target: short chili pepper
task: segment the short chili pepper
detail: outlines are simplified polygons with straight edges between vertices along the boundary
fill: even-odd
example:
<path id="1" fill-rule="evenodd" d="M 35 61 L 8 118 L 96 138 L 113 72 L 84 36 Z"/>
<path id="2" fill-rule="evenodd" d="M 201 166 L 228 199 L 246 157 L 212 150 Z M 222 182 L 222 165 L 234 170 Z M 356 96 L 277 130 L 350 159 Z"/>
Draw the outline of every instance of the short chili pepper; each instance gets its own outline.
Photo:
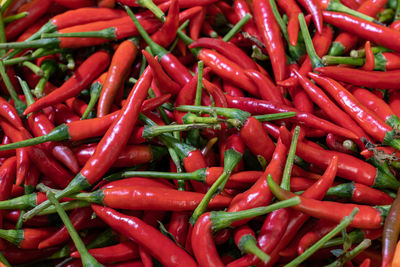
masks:
<path id="1" fill-rule="evenodd" d="M 140 245 L 146 248 L 147 251 L 165 266 L 197 266 L 197 265 L 193 258 L 182 249 L 176 245 L 169 239 L 154 228 L 145 223 L 138 218 L 124 215 L 109 208 L 98 206 L 100 205 L 92 205 L 92 208 L 98 216 L 114 229 L 120 232 L 129 238 L 134 240 Z M 140 229 L 138 231 L 134 229 Z"/>
<path id="2" fill-rule="evenodd" d="M 347 214 L 349 214 L 348 210 L 352 210 L 357 207 L 360 211 L 356 216 L 350 225 L 354 227 L 369 229 L 377 229 L 381 227 L 383 223 L 383 216 L 385 216 L 384 211 L 370 206 L 324 201 L 320 201 L 303 197 L 301 197 L 301 204 L 292 207 L 307 214 L 316 217 L 316 218 L 330 220 L 337 223 Z M 285 200 L 297 195 L 281 188 L 275 183 L 271 177 L 268 180 L 268 184 L 272 192 L 278 199 Z"/>
<path id="3" fill-rule="evenodd" d="M 102 117 L 109 113 L 110 113 L 111 107 L 114 101 L 116 95 L 121 86 L 124 81 L 124 79 L 129 71 L 132 64 L 136 57 L 137 53 L 137 47 L 133 40 L 126 40 L 120 44 L 118 48 L 115 52 L 112 58 L 111 63 L 106 76 L 98 102 L 97 109 L 97 116 Z M 97 75 L 101 73 L 96 72 L 95 74 Z M 103 64 L 108 65 L 105 61 Z M 98 69 L 101 71 L 103 69 Z"/>
<path id="4" fill-rule="evenodd" d="M 59 199 L 65 196 L 79 191 L 89 186 L 99 180 L 110 167 L 122 150 L 128 141 L 131 132 L 139 114 L 140 107 L 146 96 L 151 82 L 151 74 L 149 69 L 147 68 L 131 91 L 121 111 L 117 118 L 112 124 L 100 142 L 94 154 L 89 160 L 70 184 L 60 193 L 55 196 Z M 51 204 L 49 202 L 45 202 L 35 208 L 37 210 L 31 210 L 31 213 L 27 212 L 24 216 L 25 220 L 32 216 L 37 212 L 45 208 Z M 107 153 L 102 152 L 107 151 Z"/>
<path id="5" fill-rule="evenodd" d="M 45 107 L 59 103 L 63 101 L 76 95 L 85 88 L 96 78 L 101 74 L 108 65 L 109 61 L 109 55 L 105 51 L 101 51 L 92 55 L 83 63 L 80 66 L 70 79 L 69 79 L 59 88 L 48 95 L 40 99 L 34 103 L 29 106 L 24 112 L 25 115 L 35 111 L 37 111 Z"/>
<path id="6" fill-rule="evenodd" d="M 395 199 L 393 203 L 390 208 L 389 212 L 387 215 L 384 226 L 382 241 L 382 266 L 391 266 L 391 262 L 394 254 L 399 233 L 400 233 L 400 224 L 398 208 L 400 203 L 400 195 L 399 190 Z"/>
<path id="7" fill-rule="evenodd" d="M 254 231 L 247 225 L 243 225 L 235 229 L 234 236 L 234 240 L 236 245 L 240 250 L 243 254 L 252 254 L 256 256 L 261 259 L 264 263 L 267 263 L 268 261 L 269 256 L 262 251 L 257 245 L 257 244 Z"/>

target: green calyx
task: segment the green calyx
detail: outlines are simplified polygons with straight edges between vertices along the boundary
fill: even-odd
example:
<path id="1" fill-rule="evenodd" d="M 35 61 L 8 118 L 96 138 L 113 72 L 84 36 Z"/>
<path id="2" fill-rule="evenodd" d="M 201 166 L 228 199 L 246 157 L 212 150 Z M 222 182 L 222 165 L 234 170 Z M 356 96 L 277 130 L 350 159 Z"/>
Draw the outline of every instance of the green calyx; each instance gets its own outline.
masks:
<path id="1" fill-rule="evenodd" d="M 328 196 L 335 196 L 346 199 L 350 199 L 352 198 L 354 189 L 355 189 L 354 182 L 350 182 L 352 183 L 345 183 L 338 185 L 334 187 L 329 188 L 326 194 Z"/>
<path id="2" fill-rule="evenodd" d="M 263 263 L 267 263 L 270 259 L 270 256 L 263 251 L 257 246 L 257 242 L 254 236 L 253 236 L 249 234 L 242 237 L 239 242 L 238 247 L 243 254 L 252 254 L 258 257 Z"/>
<path id="3" fill-rule="evenodd" d="M 92 110 L 96 104 L 101 94 L 102 89 L 103 85 L 99 82 L 95 82 L 97 83 L 92 84 L 90 90 L 90 99 L 88 104 L 85 110 L 83 116 L 82 114 L 81 120 L 85 120 L 89 115 Z"/>
<path id="4" fill-rule="evenodd" d="M 0 229 L 0 238 L 4 239 L 8 241 L 14 245 L 19 246 L 20 244 L 24 239 L 24 230 L 8 230 Z"/>
<path id="5" fill-rule="evenodd" d="M 328 55 L 333 56 L 339 56 L 343 54 L 345 52 L 346 48 L 339 42 L 333 42 L 328 52 Z"/>
<path id="6" fill-rule="evenodd" d="M 36 193 L 32 193 L 32 194 L 23 195 L 15 198 L 3 201 L 0 201 L 0 210 L 13 209 L 23 210 L 25 209 L 34 208 L 36 205 L 37 194 Z"/>

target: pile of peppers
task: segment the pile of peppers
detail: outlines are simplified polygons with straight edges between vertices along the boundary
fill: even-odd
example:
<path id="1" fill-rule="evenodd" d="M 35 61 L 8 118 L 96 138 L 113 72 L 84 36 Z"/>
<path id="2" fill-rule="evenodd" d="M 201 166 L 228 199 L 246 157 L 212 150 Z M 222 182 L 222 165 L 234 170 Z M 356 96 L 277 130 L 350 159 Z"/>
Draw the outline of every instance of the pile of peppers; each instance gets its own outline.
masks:
<path id="1" fill-rule="evenodd" d="M 227 266 L 231 267 L 248 266 L 400 266 L 400 0 L 19 0 L 2 0 L 0 9 L 0 266 L 125 266 Z"/>

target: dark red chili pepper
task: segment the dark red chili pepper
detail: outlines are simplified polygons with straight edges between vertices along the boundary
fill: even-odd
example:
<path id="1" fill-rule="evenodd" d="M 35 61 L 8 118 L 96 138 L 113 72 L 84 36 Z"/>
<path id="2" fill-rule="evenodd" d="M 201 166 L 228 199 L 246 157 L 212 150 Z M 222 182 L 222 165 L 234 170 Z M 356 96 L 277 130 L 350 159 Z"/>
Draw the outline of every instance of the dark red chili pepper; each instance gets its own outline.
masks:
<path id="1" fill-rule="evenodd" d="M 54 0 L 54 2 L 61 5 L 71 9 L 75 9 L 90 6 L 94 6 L 95 4 L 94 0 L 67 0 L 69 1 L 63 0 Z"/>
<path id="2" fill-rule="evenodd" d="M 363 137 L 367 137 L 367 135 L 362 128 L 359 127 L 348 114 L 342 111 L 323 91 L 308 79 L 299 72 L 293 70 L 297 77 L 300 83 L 303 88 L 313 101 L 315 103 L 328 115 L 331 120 L 335 122 L 339 125 L 354 132 L 359 138 Z"/>
<path id="3" fill-rule="evenodd" d="M 400 191 L 398 191 L 395 199 L 391 206 L 388 214 L 385 221 L 384 226 L 382 241 L 382 266 L 391 266 L 391 262 L 393 258 L 400 230 L 399 208 L 400 202 Z"/>
<path id="4" fill-rule="evenodd" d="M 319 220 L 315 226 L 309 231 L 305 234 L 303 236 L 299 241 L 297 248 L 297 251 L 299 255 L 303 253 L 309 247 L 316 242 L 333 229 L 336 225 L 336 223 L 330 221 L 320 220 Z"/>
<path id="5" fill-rule="evenodd" d="M 59 250 L 59 247 L 54 247 L 42 250 L 22 250 L 16 247 L 8 247 L 7 249 L 3 250 L 2 251 L 3 254 L 11 264 L 21 264 L 26 263 L 30 264 L 32 261 L 45 258 L 46 257 L 50 256 L 54 253 Z"/>
<path id="6" fill-rule="evenodd" d="M 219 87 L 205 79 L 203 79 L 203 83 L 204 87 L 213 98 L 216 107 L 220 107 L 227 108 L 228 106 L 225 96 L 225 95 L 220 87 Z"/>
<path id="7" fill-rule="evenodd" d="M 190 37 L 194 40 L 197 40 L 200 34 L 202 24 L 205 19 L 206 13 L 206 8 L 204 7 L 202 7 L 200 11 L 191 18 L 189 26 L 189 33 Z"/>
<path id="8" fill-rule="evenodd" d="M 151 81 L 151 75 L 150 70 L 148 67 L 137 82 L 127 98 L 128 100 L 121 110 L 117 118 L 110 127 L 99 143 L 97 148 L 94 154 L 85 165 L 67 188 L 57 195 L 57 198 L 61 198 L 66 195 L 79 191 L 85 188 L 99 180 L 111 166 L 126 144 L 132 131 L 138 117 L 141 105 L 147 94 Z M 29 212 L 25 214 L 25 220 L 50 204 L 51 203 L 47 202 L 41 205 L 36 207 L 36 211 Z"/>
<path id="9" fill-rule="evenodd" d="M 256 0 L 252 2 L 252 7 L 255 21 L 256 25 L 265 45 L 272 63 L 275 79 L 277 81 L 281 81 L 285 79 L 287 75 L 287 70 L 285 50 L 281 36 L 279 27 L 276 21 L 271 8 L 269 2 L 265 0 Z"/>
<path id="10" fill-rule="evenodd" d="M 115 52 L 112 58 L 110 66 L 108 70 L 107 75 L 104 81 L 97 107 L 97 116 L 102 117 L 109 113 L 118 91 L 123 83 L 125 78 L 129 71 L 132 64 L 136 57 L 137 53 L 137 46 L 132 40 L 128 40 L 121 43 L 118 48 Z M 104 62 L 103 64 L 109 64 Z"/>
<path id="11" fill-rule="evenodd" d="M 235 0 L 233 3 L 233 8 L 235 13 L 236 13 L 238 20 L 236 21 L 231 21 L 233 22 L 230 22 L 235 24 L 247 14 L 251 14 L 252 13 L 246 1 L 242 0 Z M 255 24 L 253 20 L 251 18 L 243 27 L 243 31 L 247 32 L 250 36 L 257 37 L 255 38 L 260 39 L 259 34 Z"/>
<path id="12" fill-rule="evenodd" d="M 187 212 L 173 212 L 171 216 L 171 219 L 168 228 L 168 230 L 172 235 L 175 238 L 176 242 L 182 246 L 185 246 L 187 235 L 189 228 L 189 224 L 190 214 Z"/>
<path id="13" fill-rule="evenodd" d="M 78 94 L 78 93 L 84 89 L 96 78 L 105 70 L 109 63 L 109 55 L 104 50 L 99 52 L 95 53 L 85 60 L 76 71 L 71 78 L 66 81 L 62 86 L 48 95 L 40 99 L 34 103 L 29 106 L 24 112 L 25 115 L 39 110 L 45 107 L 59 103 Z"/>
<path id="14" fill-rule="evenodd" d="M 80 120 L 79 116 L 78 116 L 70 109 L 65 105 L 61 103 L 57 104 L 56 104 L 53 106 L 55 115 L 55 124 L 58 125 L 66 123 L 71 123 L 71 122 Z"/>
<path id="15" fill-rule="evenodd" d="M 20 12 L 28 11 L 28 15 L 21 19 L 15 21 L 9 24 L 5 28 L 5 32 L 7 40 L 13 40 L 29 26 L 45 14 L 49 8 L 52 2 L 51 0 L 39 1 L 41 0 L 36 0 L 26 4 L 19 9 L 19 13 Z"/>
<path id="16" fill-rule="evenodd" d="M 146 248 L 147 251 L 165 266 L 197 266 L 196 262 L 182 249 L 176 245 L 169 239 L 154 228 L 145 223 L 138 218 L 124 215 L 109 208 L 98 206 L 100 205 L 92 205 L 93 210 L 95 211 L 97 215 L 114 229 L 120 232 L 129 238 L 134 240 L 140 245 Z"/>
<path id="17" fill-rule="evenodd" d="M 322 130 L 326 132 L 329 132 L 352 139 L 357 139 L 357 136 L 352 132 L 322 119 L 318 118 L 311 114 L 300 112 L 293 108 L 283 105 L 278 105 L 273 102 L 245 97 L 233 97 L 226 95 L 227 102 L 229 107 L 234 108 L 238 108 L 249 112 L 253 114 L 264 114 L 286 112 L 296 112 L 295 117 L 287 119 L 291 122 L 292 118 L 294 122 L 303 124 L 308 127 Z"/>
<path id="18" fill-rule="evenodd" d="M 122 261 L 127 261 L 135 259 L 139 257 L 138 250 L 138 245 L 131 241 L 126 241 L 115 245 L 101 248 L 90 249 L 88 250 L 93 256 L 98 261 L 103 264 L 107 264 L 119 261 L 124 262 Z M 74 251 L 76 252 L 71 253 L 71 257 L 76 258 L 80 258 L 80 255 L 78 251 Z"/>

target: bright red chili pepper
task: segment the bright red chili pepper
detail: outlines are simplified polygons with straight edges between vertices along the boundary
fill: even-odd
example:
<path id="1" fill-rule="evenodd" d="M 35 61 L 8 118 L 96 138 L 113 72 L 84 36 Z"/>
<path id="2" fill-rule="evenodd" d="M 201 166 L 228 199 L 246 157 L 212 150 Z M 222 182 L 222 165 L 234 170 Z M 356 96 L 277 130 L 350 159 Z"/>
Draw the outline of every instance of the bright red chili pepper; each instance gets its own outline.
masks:
<path id="1" fill-rule="evenodd" d="M 314 22 L 316 28 L 319 33 L 322 33 L 323 31 L 323 17 L 321 13 L 322 11 L 321 7 L 319 4 L 316 0 L 297 0 L 311 15 Z"/>
<path id="2" fill-rule="evenodd" d="M 257 87 L 259 92 L 259 94 L 263 100 L 266 100 L 274 102 L 281 104 L 284 104 L 284 100 L 279 88 L 275 86 L 275 84 L 267 77 L 261 73 L 255 70 L 246 70 L 245 73 L 250 79 Z"/>
<path id="3" fill-rule="evenodd" d="M 292 46 L 296 46 L 298 38 L 298 36 L 300 28 L 298 20 L 298 14 L 301 13 L 301 9 L 298 6 L 294 0 L 278 0 L 277 3 L 278 4 L 280 8 L 282 8 L 288 17 L 289 18 L 287 28 L 290 43 Z"/>

